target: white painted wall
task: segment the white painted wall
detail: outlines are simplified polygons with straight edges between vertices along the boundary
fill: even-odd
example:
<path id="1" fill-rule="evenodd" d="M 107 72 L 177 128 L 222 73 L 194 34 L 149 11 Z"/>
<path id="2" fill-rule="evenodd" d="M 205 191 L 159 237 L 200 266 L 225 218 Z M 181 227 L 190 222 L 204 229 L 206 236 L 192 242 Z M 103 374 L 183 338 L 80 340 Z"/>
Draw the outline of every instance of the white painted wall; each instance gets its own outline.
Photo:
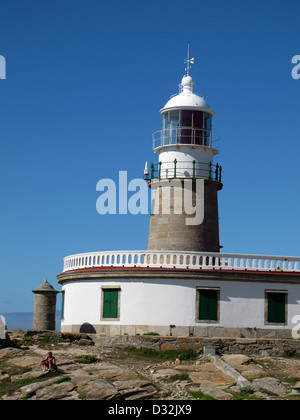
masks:
<path id="1" fill-rule="evenodd" d="M 89 323 L 93 325 L 113 324 L 118 325 L 147 325 L 168 326 L 172 324 L 179 326 L 214 326 L 245 328 L 275 328 L 264 324 L 264 310 L 265 290 L 277 290 L 288 291 L 288 325 L 275 327 L 279 329 L 293 329 L 292 317 L 300 314 L 300 285 L 251 282 L 242 282 L 203 280 L 140 280 L 112 281 L 98 280 L 73 281 L 64 284 L 63 289 L 65 293 L 65 307 L 63 325 L 67 325 Z M 196 287 L 209 287 L 220 288 L 220 322 L 215 324 L 204 324 L 195 321 L 196 309 Z M 121 288 L 120 321 L 100 321 L 101 315 L 101 286 L 117 286 Z"/>
<path id="2" fill-rule="evenodd" d="M 0 314 L 0 339 L 5 339 L 6 337 L 6 322 L 4 316 L 1 316 Z"/>
<path id="3" fill-rule="evenodd" d="M 163 148 L 159 155 L 159 160 L 162 164 L 161 169 L 161 178 L 173 178 L 174 174 L 174 161 L 176 158 L 177 162 L 176 169 L 177 177 L 193 177 L 193 162 L 195 159 L 197 168 L 196 177 L 209 178 L 208 168 L 209 162 L 213 162 L 213 156 L 217 150 L 207 147 L 196 147 L 177 145 L 179 146 L 168 146 Z"/>

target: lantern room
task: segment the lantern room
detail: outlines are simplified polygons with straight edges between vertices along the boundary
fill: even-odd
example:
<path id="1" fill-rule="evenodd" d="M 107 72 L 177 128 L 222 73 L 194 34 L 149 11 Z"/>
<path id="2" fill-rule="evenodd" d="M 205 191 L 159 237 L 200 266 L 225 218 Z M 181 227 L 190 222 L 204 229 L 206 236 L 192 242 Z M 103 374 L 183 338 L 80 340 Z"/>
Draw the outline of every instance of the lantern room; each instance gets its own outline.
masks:
<path id="1" fill-rule="evenodd" d="M 214 113 L 204 98 L 194 93 L 194 80 L 189 74 L 185 74 L 179 86 L 179 93 L 171 97 L 170 99 L 160 111 L 162 118 L 162 129 L 157 131 L 153 135 L 153 146 L 155 153 L 159 153 L 159 161 L 158 166 L 152 165 L 152 176 L 160 178 L 187 177 L 213 179 L 212 172 L 217 171 L 216 180 L 220 181 L 219 169 L 213 165 L 213 156 L 218 154 L 218 136 L 212 132 L 212 120 Z"/>
<path id="2" fill-rule="evenodd" d="M 154 149 L 171 145 L 187 145 L 212 147 L 216 138 L 212 138 L 212 118 L 214 114 L 205 100 L 201 97 L 192 92 L 194 83 L 191 76 L 185 74 L 179 87 L 179 94 L 173 95 L 160 112 L 163 118 L 162 125 L 162 130 L 153 133 Z M 154 150 L 158 152 L 160 150 Z"/>

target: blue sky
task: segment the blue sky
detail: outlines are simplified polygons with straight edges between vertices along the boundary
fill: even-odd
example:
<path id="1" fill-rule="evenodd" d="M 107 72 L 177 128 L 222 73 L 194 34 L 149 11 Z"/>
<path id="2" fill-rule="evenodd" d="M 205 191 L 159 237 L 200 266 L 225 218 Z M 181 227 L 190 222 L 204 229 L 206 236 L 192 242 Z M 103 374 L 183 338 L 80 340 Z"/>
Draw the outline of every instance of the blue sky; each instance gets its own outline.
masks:
<path id="1" fill-rule="evenodd" d="M 216 160 L 222 165 L 224 189 L 219 193 L 220 239 L 224 252 L 233 252 L 278 255 L 300 255 L 299 191 L 300 181 L 300 81 L 291 77 L 292 57 L 300 53 L 300 0 L 236 0 L 194 1 L 184 2 L 176 0 L 154 1 L 44 0 L 11 0 L 0 4 L 0 53 L 7 61 L 7 80 L 0 80 L 0 186 L 1 190 L 0 213 L 0 313 L 32 311 L 34 290 L 45 278 L 60 291 L 56 276 L 62 269 L 63 257 L 75 253 L 103 250 L 147 249 L 149 215 L 113 215 L 101 216 L 96 212 L 97 182 L 103 178 L 118 179 L 119 170 L 128 171 L 128 180 L 142 177 L 145 162 L 158 162 L 152 151 L 152 133 L 161 128 L 160 110 L 172 94 L 176 93 L 183 74 L 188 40 L 196 61 L 191 72 L 195 82 L 195 91 L 206 99 L 215 112 L 213 127 L 221 136 L 220 153 Z"/>

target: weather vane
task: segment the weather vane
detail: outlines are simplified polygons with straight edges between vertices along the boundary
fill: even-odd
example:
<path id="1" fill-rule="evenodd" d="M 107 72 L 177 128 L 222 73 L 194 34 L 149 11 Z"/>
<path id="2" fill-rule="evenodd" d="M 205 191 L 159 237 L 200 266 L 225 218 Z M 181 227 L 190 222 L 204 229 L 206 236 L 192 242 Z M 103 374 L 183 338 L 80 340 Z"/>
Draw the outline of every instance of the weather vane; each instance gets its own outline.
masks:
<path id="1" fill-rule="evenodd" d="M 187 76 L 189 76 L 189 71 L 192 67 L 191 68 L 191 64 L 194 64 L 195 60 L 194 58 L 189 59 L 189 52 L 190 42 L 188 42 L 188 46 L 187 59 L 184 60 L 184 61 L 187 66 L 185 69 L 186 73 L 187 71 Z"/>

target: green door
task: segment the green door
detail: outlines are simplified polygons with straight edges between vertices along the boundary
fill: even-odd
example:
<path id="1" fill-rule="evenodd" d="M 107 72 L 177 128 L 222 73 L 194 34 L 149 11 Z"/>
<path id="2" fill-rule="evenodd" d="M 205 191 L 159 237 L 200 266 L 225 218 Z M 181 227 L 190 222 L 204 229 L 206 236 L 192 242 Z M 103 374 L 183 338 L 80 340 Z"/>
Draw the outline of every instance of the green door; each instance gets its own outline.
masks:
<path id="1" fill-rule="evenodd" d="M 216 290 L 208 290 L 202 289 L 204 290 L 199 290 L 199 320 L 203 320 L 216 321 L 218 320 L 218 291 Z"/>
<path id="2" fill-rule="evenodd" d="M 268 292 L 267 296 L 268 298 L 268 322 L 271 323 L 285 323 L 286 321 L 286 312 L 285 308 L 286 298 L 286 294 L 284 293 L 276 293 Z"/>
<path id="3" fill-rule="evenodd" d="M 119 290 L 117 289 L 106 289 L 108 290 L 103 290 L 103 318 L 107 318 L 109 319 L 114 318 L 118 318 L 118 296 Z"/>

